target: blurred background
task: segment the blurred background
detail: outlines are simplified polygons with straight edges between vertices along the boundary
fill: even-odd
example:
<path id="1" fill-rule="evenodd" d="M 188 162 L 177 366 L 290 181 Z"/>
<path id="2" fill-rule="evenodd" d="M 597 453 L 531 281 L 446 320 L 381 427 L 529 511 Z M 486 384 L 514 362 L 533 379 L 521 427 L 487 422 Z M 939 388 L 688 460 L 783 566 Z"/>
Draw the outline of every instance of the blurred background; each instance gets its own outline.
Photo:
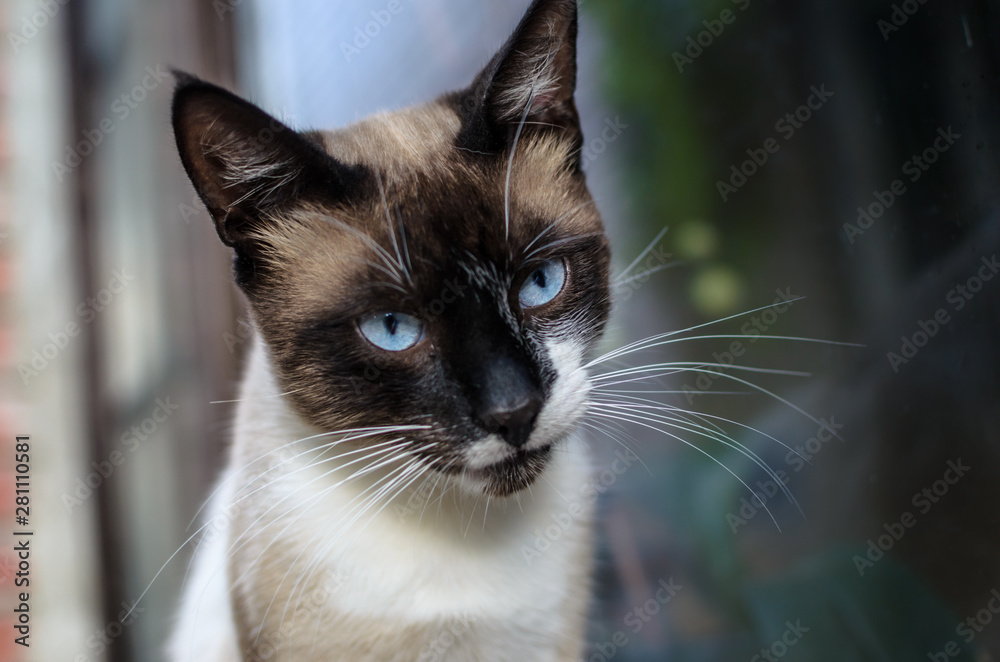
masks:
<path id="1" fill-rule="evenodd" d="M 608 387 L 588 427 L 602 493 L 599 559 L 588 660 L 1000 660 L 1000 492 L 1000 277 L 1000 162 L 1000 5 L 982 0 L 586 0 L 582 5 L 578 102 L 585 128 L 585 169 L 614 243 L 618 273 L 615 316 L 605 350 L 654 334 L 722 321 L 671 337 L 688 339 L 623 357 L 600 370 L 684 361 L 695 370 Z M 0 319 L 6 371 L 0 406 L 2 493 L 13 495 L 13 436 L 32 438 L 32 647 L 12 644 L 14 539 L 0 533 L 0 661 L 158 661 L 189 560 L 188 528 L 224 457 L 231 404 L 249 331 L 225 251 L 181 170 L 169 128 L 170 68 L 181 68 L 246 95 L 295 128 L 329 128 L 466 85 L 504 40 L 527 6 L 526 0 L 405 0 L 387 24 L 374 20 L 384 0 L 7 0 L 0 9 Z M 764 339 L 764 334 L 851 342 L 863 347 Z M 643 462 L 614 464 L 624 444 Z M 0 514 L 13 523 L 13 496 L 4 497 Z M 700 412 L 682 420 L 662 406 Z"/>

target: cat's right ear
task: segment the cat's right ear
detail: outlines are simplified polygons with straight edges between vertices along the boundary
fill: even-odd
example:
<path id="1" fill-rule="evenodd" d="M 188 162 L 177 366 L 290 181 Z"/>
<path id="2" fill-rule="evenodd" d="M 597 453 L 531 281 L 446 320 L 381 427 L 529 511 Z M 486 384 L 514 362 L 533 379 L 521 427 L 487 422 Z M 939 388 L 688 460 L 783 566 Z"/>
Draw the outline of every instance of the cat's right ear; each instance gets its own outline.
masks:
<path id="1" fill-rule="evenodd" d="M 574 142 L 581 142 L 579 118 L 574 100 L 577 75 L 576 48 L 578 25 L 578 0 L 534 0 L 512 35 L 459 100 L 463 127 L 458 141 L 471 149 L 479 151 L 494 151 L 509 144 L 512 135 L 526 126 L 558 131 Z"/>
<path id="2" fill-rule="evenodd" d="M 189 177 L 214 220 L 218 234 L 224 243 L 237 249 L 246 248 L 254 226 L 268 221 L 284 208 L 303 201 L 311 194 L 333 195 L 349 186 L 350 170 L 336 162 L 305 136 L 296 132 L 254 105 L 221 88 L 185 74 L 174 72 L 178 79 L 172 106 L 172 122 L 180 157 Z"/>

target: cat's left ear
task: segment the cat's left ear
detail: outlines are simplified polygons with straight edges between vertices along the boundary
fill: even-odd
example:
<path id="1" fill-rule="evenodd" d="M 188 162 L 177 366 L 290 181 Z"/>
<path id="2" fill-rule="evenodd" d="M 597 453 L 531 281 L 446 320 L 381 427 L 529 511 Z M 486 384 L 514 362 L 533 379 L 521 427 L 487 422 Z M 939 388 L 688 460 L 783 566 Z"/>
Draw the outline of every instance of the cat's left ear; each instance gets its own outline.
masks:
<path id="1" fill-rule="evenodd" d="M 547 127 L 562 131 L 572 140 L 581 141 L 579 118 L 574 99 L 577 74 L 576 51 L 578 15 L 577 0 L 534 0 L 511 37 L 479 75 L 462 101 L 463 134 L 460 138 L 479 147 L 497 147 L 497 141 L 509 141 L 511 132 L 520 126 Z"/>
<path id="2" fill-rule="evenodd" d="M 312 139 L 291 129 L 256 106 L 221 88 L 176 71 L 178 82 L 173 101 L 172 120 L 181 161 L 197 191 L 213 218 L 221 240 L 244 255 L 254 253 L 256 229 L 268 223 L 280 211 L 316 197 L 341 198 L 360 181 L 361 171 L 336 162 Z"/>

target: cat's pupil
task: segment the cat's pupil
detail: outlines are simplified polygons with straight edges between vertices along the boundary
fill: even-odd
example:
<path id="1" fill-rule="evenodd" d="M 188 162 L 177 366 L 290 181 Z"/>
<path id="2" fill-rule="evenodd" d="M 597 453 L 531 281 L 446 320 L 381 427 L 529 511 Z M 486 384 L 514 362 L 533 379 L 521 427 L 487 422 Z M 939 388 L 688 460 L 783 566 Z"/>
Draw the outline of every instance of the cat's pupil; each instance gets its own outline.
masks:
<path id="1" fill-rule="evenodd" d="M 532 278 L 535 284 L 540 288 L 544 290 L 547 285 L 547 279 L 544 270 L 538 268 L 533 274 Z"/>
<path id="2" fill-rule="evenodd" d="M 398 327 L 398 322 L 395 316 L 391 314 L 387 314 L 384 319 L 384 325 L 387 332 L 391 335 L 395 335 Z"/>

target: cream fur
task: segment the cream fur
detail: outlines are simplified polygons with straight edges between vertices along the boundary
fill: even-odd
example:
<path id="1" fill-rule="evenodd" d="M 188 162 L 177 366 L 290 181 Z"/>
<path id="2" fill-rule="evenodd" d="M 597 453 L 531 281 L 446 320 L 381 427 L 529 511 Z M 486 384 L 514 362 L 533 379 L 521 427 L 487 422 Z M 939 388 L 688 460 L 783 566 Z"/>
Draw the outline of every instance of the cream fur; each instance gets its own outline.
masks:
<path id="1" fill-rule="evenodd" d="M 536 537 L 570 506 L 565 499 L 579 493 L 590 472 L 583 443 L 572 433 L 561 440 L 545 473 L 527 492 L 500 501 L 473 498 L 456 484 L 443 495 L 444 481 L 420 480 L 374 516 L 348 522 L 349 500 L 378 479 L 377 473 L 323 492 L 346 476 L 346 470 L 324 478 L 321 470 L 305 468 L 301 445 L 281 453 L 271 452 L 291 441 L 317 434 L 281 399 L 263 342 L 255 341 L 238 411 L 235 441 L 228 471 L 208 517 L 225 525 L 224 532 L 201 544 L 170 650 L 171 662 L 238 662 L 261 659 L 307 662 L 327 660 L 422 662 L 565 662 L 582 659 L 591 570 L 591 512 L 584 511 L 540 554 L 524 554 L 535 547 Z M 588 384 L 580 368 L 580 352 L 568 344 L 549 347 L 559 375 L 553 397 L 540 416 L 537 433 L 564 436 L 582 413 Z M 256 655 L 241 657 L 236 623 L 240 614 L 246 623 L 262 625 Z M 247 528 L 258 535 L 227 558 L 227 550 Z M 243 482 L 260 477 L 237 503 L 234 497 Z M 293 586 L 309 570 L 309 582 L 293 596 Z M 326 471 L 348 460 L 339 458 L 320 467 Z M 292 507 L 310 501 L 310 509 Z M 241 645 L 253 644 L 257 632 Z"/>

